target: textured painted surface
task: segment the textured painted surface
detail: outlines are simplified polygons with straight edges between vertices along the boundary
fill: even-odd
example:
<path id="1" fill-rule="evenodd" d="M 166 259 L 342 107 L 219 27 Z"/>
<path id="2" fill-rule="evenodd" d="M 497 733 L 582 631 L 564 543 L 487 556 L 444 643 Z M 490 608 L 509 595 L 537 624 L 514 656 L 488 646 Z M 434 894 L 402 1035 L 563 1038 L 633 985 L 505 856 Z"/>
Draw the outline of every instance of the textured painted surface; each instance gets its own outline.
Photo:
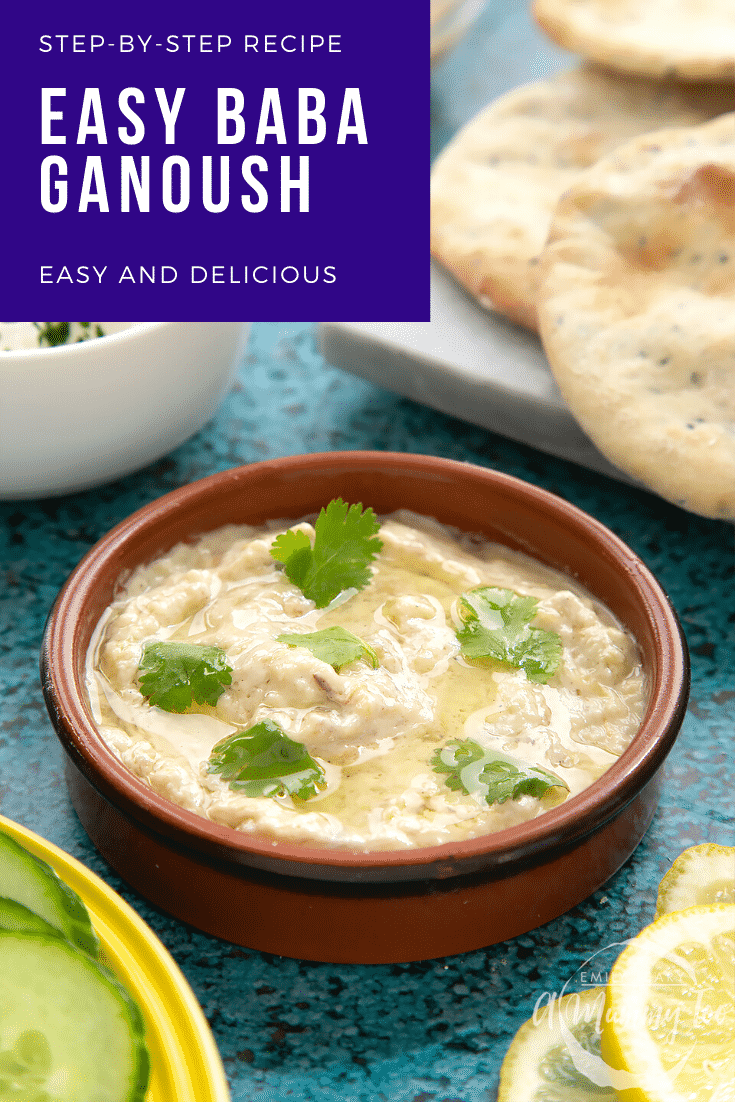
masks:
<path id="1" fill-rule="evenodd" d="M 381 391 L 326 365 L 315 350 L 309 326 L 256 325 L 238 383 L 212 423 L 169 457 L 139 473 L 92 492 L 55 499 L 0 504 L 0 792 L 2 812 L 55 842 L 100 874 L 140 911 L 171 951 L 189 979 L 211 1023 L 230 1078 L 234 1102 L 262 1099 L 325 1102 L 346 1098 L 358 1102 L 484 1102 L 494 1097 L 499 1066 L 510 1038 L 544 992 L 558 991 L 589 956 L 637 932 L 653 915 L 657 881 L 684 847 L 707 839 L 731 844 L 732 737 L 735 724 L 733 528 L 690 515 L 649 495 L 550 458 Z M 119 881 L 93 849 L 70 806 L 62 776 L 62 755 L 43 704 L 37 673 L 38 649 L 46 615 L 62 582 L 91 544 L 134 509 L 180 484 L 240 463 L 287 454 L 338 448 L 370 448 L 438 454 L 506 471 L 557 492 L 607 524 L 640 554 L 669 592 L 682 620 L 692 652 L 694 690 L 684 727 L 668 763 L 662 801 L 649 832 L 631 859 L 602 890 L 560 919 L 508 943 L 448 959 L 403 965 L 339 966 L 300 962 L 241 949 L 194 931 L 153 908 Z"/>

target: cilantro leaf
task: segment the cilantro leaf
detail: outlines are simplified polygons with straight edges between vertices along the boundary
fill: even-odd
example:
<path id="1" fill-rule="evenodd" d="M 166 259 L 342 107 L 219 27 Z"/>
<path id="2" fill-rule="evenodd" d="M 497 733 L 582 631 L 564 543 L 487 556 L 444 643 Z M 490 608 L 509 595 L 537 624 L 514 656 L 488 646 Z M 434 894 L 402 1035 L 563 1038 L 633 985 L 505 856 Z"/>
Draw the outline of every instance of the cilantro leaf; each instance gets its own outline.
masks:
<path id="1" fill-rule="evenodd" d="M 319 608 L 324 607 L 343 591 L 351 588 L 360 589 L 367 585 L 371 576 L 369 565 L 382 548 L 382 541 L 375 536 L 379 529 L 379 524 L 371 507 L 364 510 L 361 504 L 349 505 L 341 499 L 336 499 L 320 512 L 315 524 L 315 540 L 312 548 L 309 538 L 303 531 L 290 529 L 276 538 L 271 548 L 271 556 L 284 565 L 286 575 Z"/>
<path id="2" fill-rule="evenodd" d="M 78 322 L 82 332 L 76 339 L 76 343 L 79 343 L 87 341 L 96 337 L 101 337 L 105 335 L 103 330 L 99 323 L 95 323 L 94 333 L 91 332 L 91 322 Z"/>
<path id="3" fill-rule="evenodd" d="M 315 796 L 326 784 L 324 771 L 310 756 L 303 745 L 292 740 L 271 720 L 264 720 L 244 732 L 239 732 L 217 743 L 210 754 L 208 769 L 209 774 L 220 773 L 231 789 L 250 797 L 291 795 L 303 800 Z"/>
<path id="4" fill-rule="evenodd" d="M 70 328 L 70 322 L 47 322 L 41 323 L 33 321 L 33 325 L 39 330 L 38 339 L 39 346 L 43 347 L 45 343 L 48 347 L 54 347 L 66 343 L 69 336 Z"/>
<path id="5" fill-rule="evenodd" d="M 484 800 L 489 805 L 506 802 L 509 798 L 516 799 L 525 794 L 540 798 L 551 787 L 560 787 L 568 790 L 568 786 L 561 778 L 539 766 L 527 766 L 499 752 L 487 749 L 471 739 L 452 740 L 434 752 L 431 763 L 435 772 L 447 774 L 445 782 L 449 788 Z"/>
<path id="6" fill-rule="evenodd" d="M 145 644 L 139 668 L 139 682 L 141 691 L 151 704 L 170 712 L 182 713 L 195 701 L 200 704 L 215 705 L 219 697 L 232 680 L 232 669 L 228 662 L 224 651 L 218 647 L 171 641 Z"/>
<path id="7" fill-rule="evenodd" d="M 375 650 L 347 629 L 340 626 L 333 626 L 313 633 L 284 633 L 277 636 L 277 641 L 293 646 L 299 646 L 307 648 L 319 659 L 329 664 L 337 671 L 361 657 L 370 662 L 373 668 L 378 668 L 379 660 Z"/>
<path id="8" fill-rule="evenodd" d="M 489 657 L 525 671 L 529 681 L 546 682 L 559 666 L 562 650 L 561 638 L 556 633 L 528 626 L 534 616 L 538 600 L 533 597 L 519 595 L 510 590 L 490 587 L 479 587 L 461 595 L 459 609 L 462 625 L 456 632 L 463 656 L 472 659 Z"/>
<path id="9" fill-rule="evenodd" d="M 303 589 L 303 583 L 312 561 L 313 556 L 311 544 L 309 537 L 305 532 L 299 529 L 291 529 L 277 536 L 270 550 L 271 557 L 284 564 L 286 573 L 290 581 Z"/>

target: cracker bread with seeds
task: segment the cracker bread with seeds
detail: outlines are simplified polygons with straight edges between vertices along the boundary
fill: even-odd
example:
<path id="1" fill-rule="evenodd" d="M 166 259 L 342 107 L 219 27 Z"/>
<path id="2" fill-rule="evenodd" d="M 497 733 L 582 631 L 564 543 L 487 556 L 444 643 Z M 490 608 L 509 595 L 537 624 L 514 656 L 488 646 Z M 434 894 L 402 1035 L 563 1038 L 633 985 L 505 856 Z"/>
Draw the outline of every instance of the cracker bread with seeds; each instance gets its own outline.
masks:
<path id="1" fill-rule="evenodd" d="M 619 71 L 657 78 L 674 78 L 696 81 L 735 81 L 735 5 L 732 0 L 534 0 L 533 11 L 536 21 L 554 42 L 563 47 Z"/>
<path id="2" fill-rule="evenodd" d="M 436 160 L 432 175 L 431 245 L 433 254 L 485 307 L 496 310 L 529 329 L 536 329 L 537 264 L 556 202 L 581 171 L 631 137 L 666 126 L 694 125 L 732 108 L 732 93 L 720 85 L 696 87 L 624 77 L 587 64 L 570 72 L 517 88 L 496 100 L 461 130 Z"/>
<path id="3" fill-rule="evenodd" d="M 559 202 L 540 265 L 539 316 L 541 337 L 555 378 L 570 409 L 601 452 L 622 469 L 670 501 L 703 516 L 735 520 L 735 113 L 696 127 L 665 130 L 634 139 L 586 171 Z"/>

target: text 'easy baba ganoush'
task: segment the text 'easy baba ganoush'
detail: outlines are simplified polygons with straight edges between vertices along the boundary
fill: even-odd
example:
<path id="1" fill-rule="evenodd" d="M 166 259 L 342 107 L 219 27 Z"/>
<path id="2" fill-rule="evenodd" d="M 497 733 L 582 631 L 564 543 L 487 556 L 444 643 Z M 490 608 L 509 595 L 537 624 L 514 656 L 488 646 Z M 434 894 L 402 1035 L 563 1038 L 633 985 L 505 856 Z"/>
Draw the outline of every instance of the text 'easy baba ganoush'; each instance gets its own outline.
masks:
<path id="1" fill-rule="evenodd" d="M 406 512 L 378 520 L 370 508 L 331 501 L 315 521 L 256 528 L 229 526 L 177 547 L 129 577 L 96 628 L 87 659 L 87 686 L 93 715 L 103 738 L 123 763 L 162 796 L 219 824 L 275 840 L 365 851 L 427 846 L 485 835 L 535 817 L 590 785 L 615 762 L 638 730 L 646 702 L 646 684 L 635 642 L 606 609 L 566 577 L 506 548 Z"/>

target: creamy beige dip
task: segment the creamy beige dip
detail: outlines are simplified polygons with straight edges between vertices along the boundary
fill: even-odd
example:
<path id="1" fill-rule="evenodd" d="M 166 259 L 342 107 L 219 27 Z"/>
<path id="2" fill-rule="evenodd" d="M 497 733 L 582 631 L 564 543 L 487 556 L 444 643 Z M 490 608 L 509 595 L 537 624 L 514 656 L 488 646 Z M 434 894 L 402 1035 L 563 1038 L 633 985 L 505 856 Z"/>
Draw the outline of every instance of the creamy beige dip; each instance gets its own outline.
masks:
<path id="1" fill-rule="evenodd" d="M 0 322 L 0 351 L 10 351 L 29 350 L 50 347 L 45 340 L 39 340 L 43 333 L 33 322 Z M 96 328 L 99 324 L 105 336 L 133 327 L 140 323 L 128 322 L 110 322 L 90 323 L 88 328 L 77 322 L 71 322 L 69 326 L 69 332 L 66 341 L 55 347 L 61 347 L 97 337 Z M 38 323 L 43 327 L 48 323 Z M 59 323 L 49 323 L 55 326 Z"/>
<path id="2" fill-rule="evenodd" d="M 290 582 L 268 551 L 277 533 L 290 526 L 286 521 L 267 530 L 226 526 L 135 571 L 98 625 L 87 656 L 87 686 L 92 710 L 102 736 L 122 762 L 161 795 L 213 821 L 244 831 L 313 845 L 368 850 L 400 849 L 480 836 L 529 819 L 590 785 L 619 757 L 640 725 L 647 692 L 635 642 L 604 608 L 565 577 L 503 547 L 452 532 L 427 519 L 401 512 L 383 520 L 379 534 L 384 548 L 373 563 L 371 584 L 319 610 Z M 525 672 L 488 659 L 469 661 L 462 657 L 455 630 L 459 594 L 484 584 L 539 598 L 533 626 L 558 633 L 564 646 L 560 666 L 545 685 L 528 680 Z M 214 743 L 265 719 L 272 720 L 324 768 L 328 787 L 312 799 L 243 796 L 206 768 Z M 196 705 L 182 715 L 152 707 L 140 692 L 136 675 L 144 643 L 177 639 L 221 647 L 233 669 L 232 682 L 214 706 Z M 431 763 L 434 751 L 453 739 L 469 739 L 523 763 L 549 769 L 569 787 L 552 787 L 540 798 L 526 795 L 489 806 L 484 799 L 450 789 Z M 306 649 L 275 640 L 281 632 L 314 632 L 332 625 L 346 627 L 375 649 L 378 668 L 359 658 L 338 672 Z M 313 537 L 311 524 L 296 524 Z"/>

